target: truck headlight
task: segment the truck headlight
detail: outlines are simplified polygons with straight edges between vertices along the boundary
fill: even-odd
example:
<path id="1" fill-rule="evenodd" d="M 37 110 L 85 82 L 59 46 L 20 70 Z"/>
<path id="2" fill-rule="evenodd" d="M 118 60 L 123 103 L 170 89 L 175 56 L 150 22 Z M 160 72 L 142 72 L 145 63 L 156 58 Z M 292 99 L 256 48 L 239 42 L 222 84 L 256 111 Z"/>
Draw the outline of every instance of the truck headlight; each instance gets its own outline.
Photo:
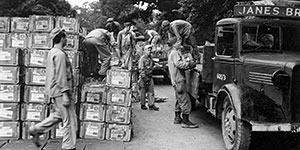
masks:
<path id="1" fill-rule="evenodd" d="M 277 70 L 279 71 L 275 71 L 273 74 L 272 79 L 272 83 L 276 86 L 280 88 L 288 88 L 290 83 L 290 79 L 289 75 L 285 72 L 281 70 Z"/>

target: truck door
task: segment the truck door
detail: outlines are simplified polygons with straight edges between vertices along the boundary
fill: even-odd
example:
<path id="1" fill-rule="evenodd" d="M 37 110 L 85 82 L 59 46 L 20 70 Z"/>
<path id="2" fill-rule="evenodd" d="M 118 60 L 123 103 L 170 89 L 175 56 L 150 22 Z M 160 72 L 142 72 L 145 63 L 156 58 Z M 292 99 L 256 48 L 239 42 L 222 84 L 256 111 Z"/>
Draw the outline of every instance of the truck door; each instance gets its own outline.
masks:
<path id="1" fill-rule="evenodd" d="M 235 64 L 235 60 L 234 56 L 238 47 L 237 46 L 237 29 L 236 25 L 223 25 L 221 26 L 217 26 L 216 31 L 216 45 L 215 50 L 216 54 L 214 59 L 213 80 L 213 93 L 217 93 L 220 88 L 225 84 L 227 83 L 231 83 L 233 81 L 235 74 L 235 69 L 234 71 Z"/>

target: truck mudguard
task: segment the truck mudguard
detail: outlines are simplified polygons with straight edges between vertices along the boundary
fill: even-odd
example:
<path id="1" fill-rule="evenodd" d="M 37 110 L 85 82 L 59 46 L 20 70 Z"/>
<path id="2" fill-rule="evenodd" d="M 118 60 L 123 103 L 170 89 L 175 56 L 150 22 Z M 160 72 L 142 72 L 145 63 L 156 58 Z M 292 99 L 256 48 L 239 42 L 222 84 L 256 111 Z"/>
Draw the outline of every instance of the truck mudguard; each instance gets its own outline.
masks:
<path id="1" fill-rule="evenodd" d="M 217 117 L 220 118 L 222 113 L 223 105 L 223 101 L 226 96 L 229 96 L 229 98 L 236 112 L 236 117 L 239 119 L 244 120 L 249 122 L 252 121 L 262 122 L 275 123 L 285 122 L 286 120 L 283 110 L 280 105 L 275 103 L 274 101 L 263 94 L 255 90 L 248 86 L 244 85 L 237 85 L 233 83 L 229 84 L 227 84 L 222 87 L 219 91 L 217 96 L 217 100 L 216 109 Z"/>

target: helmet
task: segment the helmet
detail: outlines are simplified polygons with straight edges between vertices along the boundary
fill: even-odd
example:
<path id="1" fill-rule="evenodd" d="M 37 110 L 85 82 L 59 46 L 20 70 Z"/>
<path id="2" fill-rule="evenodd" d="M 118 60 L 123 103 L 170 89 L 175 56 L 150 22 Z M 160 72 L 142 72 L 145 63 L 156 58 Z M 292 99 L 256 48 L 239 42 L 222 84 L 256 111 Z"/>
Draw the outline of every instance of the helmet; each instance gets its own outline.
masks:
<path id="1" fill-rule="evenodd" d="M 162 28 L 167 27 L 170 23 L 168 20 L 164 20 L 161 25 Z"/>
<path id="2" fill-rule="evenodd" d="M 113 18 L 109 18 L 108 17 L 107 22 L 111 22 L 115 20 Z"/>

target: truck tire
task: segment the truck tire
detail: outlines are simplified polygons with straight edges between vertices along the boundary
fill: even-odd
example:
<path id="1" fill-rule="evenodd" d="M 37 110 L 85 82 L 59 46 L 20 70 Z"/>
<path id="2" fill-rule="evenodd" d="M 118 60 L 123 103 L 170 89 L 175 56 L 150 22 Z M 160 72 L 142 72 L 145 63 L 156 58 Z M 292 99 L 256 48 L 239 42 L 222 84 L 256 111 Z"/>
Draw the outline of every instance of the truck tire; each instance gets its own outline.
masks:
<path id="1" fill-rule="evenodd" d="M 239 119 L 236 119 L 236 111 L 233 106 L 228 96 L 226 96 L 224 100 L 223 106 L 222 117 L 222 130 L 223 138 L 227 150 L 248 150 L 249 148 L 251 137 L 251 125 L 247 122 L 245 122 Z"/>

